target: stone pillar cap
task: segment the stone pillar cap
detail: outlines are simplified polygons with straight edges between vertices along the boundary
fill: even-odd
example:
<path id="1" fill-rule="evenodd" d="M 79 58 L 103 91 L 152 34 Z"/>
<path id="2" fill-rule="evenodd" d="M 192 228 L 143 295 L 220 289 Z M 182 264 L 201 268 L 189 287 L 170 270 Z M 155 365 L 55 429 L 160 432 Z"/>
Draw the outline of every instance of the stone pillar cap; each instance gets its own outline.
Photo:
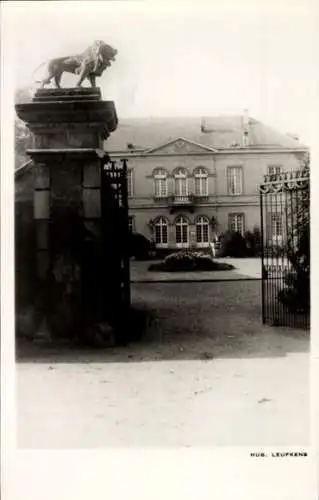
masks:
<path id="1" fill-rule="evenodd" d="M 98 87 L 88 88 L 77 88 L 45 89 L 37 89 L 33 98 L 31 102 L 39 102 L 62 101 L 76 101 L 89 100 L 100 101 L 102 97 L 101 94 L 101 89 Z"/>
<path id="2" fill-rule="evenodd" d="M 101 92 L 100 88 L 64 88 L 62 89 L 38 89 L 35 94 L 32 102 L 17 104 L 15 106 L 16 112 L 19 118 L 26 123 L 30 128 L 42 125 L 82 123 L 88 126 L 93 123 L 98 124 L 105 125 L 109 133 L 116 130 L 118 122 L 115 106 L 113 101 L 105 101 L 101 99 Z"/>

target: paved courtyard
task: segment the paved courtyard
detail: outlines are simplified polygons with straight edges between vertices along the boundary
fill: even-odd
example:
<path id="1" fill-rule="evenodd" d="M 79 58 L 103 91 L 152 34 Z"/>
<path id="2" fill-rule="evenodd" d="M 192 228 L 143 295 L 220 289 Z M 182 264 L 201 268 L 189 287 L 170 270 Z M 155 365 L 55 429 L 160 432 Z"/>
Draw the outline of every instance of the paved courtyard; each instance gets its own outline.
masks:
<path id="1" fill-rule="evenodd" d="M 305 447 L 308 443 L 309 391 L 308 377 L 309 361 L 309 333 L 303 331 L 262 326 L 260 314 L 260 281 L 239 281 L 208 283 L 142 283 L 132 285 L 133 306 L 148 312 L 145 338 L 124 348 L 86 351 L 38 347 L 28 345 L 20 347 L 17 368 L 18 422 L 18 446 L 33 448 L 90 448 L 114 446 L 183 446 L 188 447 L 222 445 L 253 446 L 284 445 Z"/>

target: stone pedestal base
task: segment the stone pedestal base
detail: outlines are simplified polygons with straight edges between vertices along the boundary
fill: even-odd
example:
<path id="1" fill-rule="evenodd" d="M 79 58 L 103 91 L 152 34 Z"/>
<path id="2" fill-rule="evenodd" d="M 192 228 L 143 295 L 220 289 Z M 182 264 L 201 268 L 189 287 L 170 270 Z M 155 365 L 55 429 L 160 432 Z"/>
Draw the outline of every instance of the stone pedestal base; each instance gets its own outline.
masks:
<path id="1" fill-rule="evenodd" d="M 70 336 L 72 331 L 76 337 L 80 330 L 88 323 L 99 321 L 101 286 L 99 279 L 98 263 L 101 258 L 100 232 L 101 220 L 101 157 L 103 153 L 103 142 L 117 126 L 117 117 L 113 102 L 102 101 L 99 88 L 84 88 L 80 89 L 62 89 L 38 90 L 31 103 L 16 105 L 18 117 L 24 120 L 33 134 L 33 148 L 27 151 L 34 163 L 34 217 L 36 233 L 38 292 L 36 302 L 46 318 L 48 327 L 53 335 Z"/>

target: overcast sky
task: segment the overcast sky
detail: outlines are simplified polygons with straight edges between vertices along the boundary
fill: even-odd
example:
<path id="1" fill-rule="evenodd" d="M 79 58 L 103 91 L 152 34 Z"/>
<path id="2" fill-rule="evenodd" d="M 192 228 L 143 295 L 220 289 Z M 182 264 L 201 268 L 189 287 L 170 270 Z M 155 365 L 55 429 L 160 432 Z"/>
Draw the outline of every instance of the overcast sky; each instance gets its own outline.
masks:
<path id="1" fill-rule="evenodd" d="M 82 52 L 94 39 L 102 39 L 119 50 L 117 60 L 98 81 L 105 99 L 114 99 L 119 117 L 168 115 L 181 116 L 193 115 L 206 116 L 228 113 L 240 113 L 247 107 L 252 116 L 284 132 L 298 133 L 304 142 L 311 144 L 311 129 L 314 123 L 314 105 L 318 92 L 318 62 L 315 58 L 316 43 L 315 32 L 318 28 L 318 10 L 310 0 L 265 2 L 243 0 L 233 1 L 219 1 L 206 3 L 186 2 L 161 3 L 149 1 L 139 2 L 92 2 L 84 1 L 62 2 L 13 2 L 7 10 L 7 19 L 15 46 L 13 52 L 16 87 L 32 84 L 32 72 L 42 62 L 50 58 Z M 74 76 L 63 79 L 63 86 L 73 85 Z"/>

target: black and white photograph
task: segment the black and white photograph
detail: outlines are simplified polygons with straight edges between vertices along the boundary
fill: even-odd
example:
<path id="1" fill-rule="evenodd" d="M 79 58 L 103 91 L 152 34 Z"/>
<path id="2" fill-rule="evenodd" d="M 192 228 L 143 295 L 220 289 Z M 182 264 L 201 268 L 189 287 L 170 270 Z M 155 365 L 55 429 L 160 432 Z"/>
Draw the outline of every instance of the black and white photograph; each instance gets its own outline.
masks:
<path id="1" fill-rule="evenodd" d="M 16 443 L 19 450 L 142 449 L 194 449 L 220 447 L 247 447 L 252 458 L 264 457 L 267 446 L 274 450 L 273 457 L 293 457 L 302 462 L 311 446 L 310 364 L 310 172 L 312 168 L 312 108 L 318 88 L 314 40 L 315 10 L 299 1 L 278 9 L 273 3 L 232 2 L 232 9 L 219 2 L 208 4 L 140 2 L 69 2 L 8 2 L 7 13 L 11 45 L 14 161 L 12 169 L 14 198 L 14 312 Z"/>

